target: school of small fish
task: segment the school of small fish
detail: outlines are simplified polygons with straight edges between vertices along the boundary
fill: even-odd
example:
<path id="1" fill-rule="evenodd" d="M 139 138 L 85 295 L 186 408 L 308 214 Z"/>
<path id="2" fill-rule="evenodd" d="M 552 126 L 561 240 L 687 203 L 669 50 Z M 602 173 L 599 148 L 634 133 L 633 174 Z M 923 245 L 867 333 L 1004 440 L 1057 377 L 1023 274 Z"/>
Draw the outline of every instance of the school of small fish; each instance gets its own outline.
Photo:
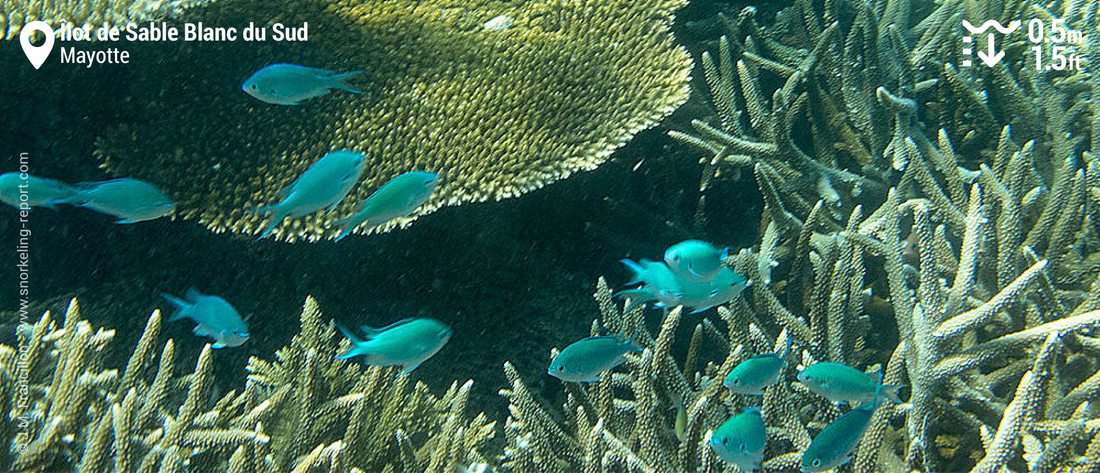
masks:
<path id="1" fill-rule="evenodd" d="M 129 178 L 71 184 L 22 172 L 0 173 L 0 201 L 26 213 L 35 207 L 54 209 L 60 205 L 84 208 L 115 217 L 118 224 L 128 224 L 152 220 L 171 215 L 175 210 L 175 203 L 167 194 L 151 183 Z M 342 203 L 359 181 L 368 158 L 354 150 L 334 150 L 319 158 L 292 182 L 274 194 L 276 203 L 255 208 L 252 212 L 270 215 L 270 221 L 258 235 L 258 240 L 267 237 L 287 218 L 296 218 L 323 210 L 329 214 Z M 362 327 L 361 338 L 345 327 L 339 327 L 352 345 L 340 359 L 360 357 L 365 364 L 379 366 L 401 366 L 405 375 L 439 351 L 451 337 L 451 329 L 437 319 L 403 319 L 384 328 Z M 366 93 L 348 82 L 363 75 L 363 71 L 342 72 L 279 62 L 257 69 L 241 85 L 241 91 L 266 104 L 295 106 L 338 90 L 354 94 Z M 438 184 L 439 175 L 429 171 L 411 170 L 389 180 L 356 206 L 354 214 L 333 221 L 340 232 L 336 240 L 341 240 L 363 224 L 374 227 L 411 214 L 428 201 Z M 238 347 L 249 339 L 248 325 L 235 307 L 222 297 L 204 294 L 191 287 L 182 298 L 166 293 L 161 294 L 176 310 L 169 320 L 189 319 L 195 322 L 193 334 L 213 339 L 213 348 Z"/>
<path id="2" fill-rule="evenodd" d="M 881 384 L 881 372 L 874 378 L 860 370 L 841 363 L 819 362 L 804 368 L 797 374 L 797 379 L 813 392 L 839 404 L 858 402 L 860 405 L 833 420 L 816 435 L 802 455 L 801 470 L 805 473 L 814 473 L 834 469 L 850 461 L 866 429 L 875 410 L 885 398 L 897 403 L 902 402 L 896 393 L 900 386 Z M 721 460 L 737 465 L 742 471 L 755 471 L 761 469 L 767 437 L 765 424 L 758 408 L 750 407 L 731 418 L 710 433 L 710 445 Z M 784 350 L 751 356 L 734 367 L 722 383 L 733 394 L 758 396 L 764 394 L 764 389 L 779 382 L 793 343 L 788 334 Z"/>
<path id="3" fill-rule="evenodd" d="M 681 306 L 696 314 L 735 300 L 751 282 L 724 264 L 731 251 L 694 238 L 667 247 L 662 261 L 621 259 L 633 275 L 616 297 L 627 299 L 626 312 L 647 304 L 664 309 Z M 883 384 L 880 378 L 839 362 L 818 362 L 802 369 L 795 379 L 831 402 L 856 406 L 824 427 L 813 439 L 801 458 L 802 472 L 818 472 L 836 468 L 848 462 L 883 397 L 899 404 L 898 386 Z M 154 185 L 130 177 L 70 185 L 58 180 L 13 172 L 0 175 L 0 201 L 24 211 L 36 207 L 55 209 L 59 205 L 79 207 L 116 217 L 119 224 L 142 222 L 170 215 L 176 210 L 172 199 Z M 275 194 L 277 202 L 254 210 L 272 217 L 258 238 L 266 237 L 287 218 L 296 218 L 322 210 L 332 212 L 350 193 L 359 180 L 368 158 L 353 150 L 334 150 L 319 158 L 295 180 Z M 358 359 L 368 366 L 397 366 L 403 377 L 440 351 L 452 337 L 452 328 L 432 318 L 406 318 L 380 328 L 361 326 L 358 333 L 342 325 L 336 325 L 347 340 L 346 350 L 337 359 Z M 267 104 L 292 106 L 325 95 L 334 89 L 356 94 L 365 93 L 347 82 L 361 75 L 363 71 L 339 72 L 290 64 L 272 64 L 255 71 L 240 87 L 248 95 Z M 361 225 L 377 226 L 410 214 L 428 201 L 439 182 L 438 173 L 413 169 L 389 180 L 356 206 L 354 214 L 333 221 L 340 241 Z M 546 374 L 564 382 L 595 383 L 642 349 L 625 334 L 586 337 L 568 345 L 553 357 Z M 195 323 L 193 334 L 213 339 L 213 348 L 238 347 L 249 339 L 249 327 L 235 307 L 221 296 L 204 294 L 191 287 L 182 298 L 165 293 L 161 294 L 176 310 L 168 321 L 189 319 Z M 748 407 L 708 432 L 708 443 L 720 459 L 745 471 L 761 470 L 768 439 L 765 414 L 758 407 Z M 722 383 L 731 395 L 759 396 L 781 380 L 795 340 L 788 334 L 783 349 L 749 357 L 730 370 Z M 686 406 L 677 398 L 676 435 L 680 437 L 687 422 Z"/>
<path id="4" fill-rule="evenodd" d="M 620 261 L 633 273 L 631 278 L 617 296 L 627 299 L 626 312 L 648 303 L 660 308 L 682 306 L 697 313 L 733 300 L 749 285 L 749 281 L 723 264 L 730 252 L 700 240 L 685 240 L 666 249 L 663 262 L 624 259 Z M 814 437 L 802 457 L 802 472 L 814 473 L 837 468 L 850 460 L 870 422 L 871 417 L 884 398 L 900 404 L 897 392 L 900 386 L 881 384 L 881 373 L 876 378 L 843 363 L 821 362 L 810 365 L 799 372 L 796 378 L 812 392 L 838 404 L 859 404 L 854 408 L 835 419 Z M 586 337 L 567 346 L 552 359 L 547 371 L 549 375 L 566 382 L 596 382 L 625 361 L 629 354 L 643 350 L 620 335 Z M 768 436 L 764 413 L 757 407 L 747 407 L 707 433 L 709 446 L 722 461 L 735 465 L 743 472 L 762 470 Z M 731 369 L 722 382 L 731 395 L 743 395 L 759 399 L 766 389 L 780 382 L 794 343 L 794 338 L 787 334 L 783 348 L 774 352 L 751 355 Z M 674 399 L 677 411 L 674 432 L 681 440 L 687 420 L 686 408 L 682 399 Z"/>

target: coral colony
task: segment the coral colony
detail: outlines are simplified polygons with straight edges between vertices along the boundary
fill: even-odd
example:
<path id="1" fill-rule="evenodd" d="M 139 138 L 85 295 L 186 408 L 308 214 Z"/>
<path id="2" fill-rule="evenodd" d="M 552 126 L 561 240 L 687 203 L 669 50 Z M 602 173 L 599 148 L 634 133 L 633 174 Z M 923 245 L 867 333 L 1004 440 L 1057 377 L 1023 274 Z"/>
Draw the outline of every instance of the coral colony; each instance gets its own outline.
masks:
<path id="1" fill-rule="evenodd" d="M 506 414 L 495 421 L 468 403 L 472 381 L 443 380 L 435 394 L 410 369 L 443 361 L 447 340 L 470 336 L 440 323 L 402 321 L 386 329 L 338 329 L 313 298 L 306 298 L 297 335 L 282 350 L 250 357 L 243 389 L 215 390 L 213 360 L 218 353 L 208 344 L 194 361 L 178 357 L 154 310 L 125 366 L 108 363 L 108 351 L 131 349 L 112 330 L 83 321 L 75 298 L 61 321 L 49 312 L 16 330 L 20 348 L 0 344 L 0 406 L 13 421 L 0 424 L 0 467 L 11 471 L 454 472 L 564 473 L 794 471 L 887 472 L 1100 472 L 1100 103 L 1100 77 L 1089 71 L 1037 70 L 1020 54 L 992 66 L 954 64 L 962 43 L 957 12 L 978 10 L 1012 18 L 1038 12 L 1093 31 L 1080 39 L 1080 54 L 1100 61 L 1099 6 L 1086 1 L 946 0 L 936 3 L 901 0 L 797 0 L 773 15 L 759 15 L 754 7 L 683 26 L 716 36 L 698 56 L 699 85 L 712 109 L 667 135 L 703 158 L 701 187 L 729 175 L 754 179 L 764 203 L 759 235 L 750 247 L 729 252 L 694 239 L 671 247 L 665 262 L 632 263 L 635 281 L 597 281 L 588 339 L 546 349 L 545 365 L 525 368 L 522 357 L 504 361 Z M 387 215 L 411 212 L 374 231 L 386 231 L 445 205 L 513 197 L 598 165 L 637 132 L 665 117 L 686 100 L 690 58 L 670 37 L 671 19 L 684 1 L 470 2 L 468 20 L 446 16 L 450 1 L 297 1 L 280 4 L 284 22 L 315 15 L 348 28 L 330 44 L 319 38 L 314 47 L 343 48 L 331 70 L 360 70 L 349 58 L 368 62 L 361 93 L 318 94 L 296 108 L 214 95 L 208 100 L 219 120 L 177 109 L 167 96 L 151 102 L 151 112 L 169 117 L 126 125 L 99 139 L 99 155 L 108 171 L 150 181 L 177 199 L 176 212 L 215 230 L 255 235 L 268 225 L 280 240 L 336 238 L 333 223 L 395 176 L 418 168 L 442 172 L 410 192 L 382 192 Z M 355 162 L 357 186 L 319 192 L 309 215 L 274 222 L 247 209 L 276 201 L 320 155 L 344 147 L 361 152 L 366 164 Z M 737 293 L 698 295 L 706 304 L 684 304 L 693 289 L 725 275 Z M 459 43 L 470 50 L 437 63 L 414 63 L 427 48 Z M 202 19 L 256 12 L 254 3 L 224 0 Z M 36 180 L 41 197 L 71 195 L 63 182 Z M 399 49 L 382 55 L 363 48 L 362 32 Z M 230 60 L 218 58 L 191 71 L 197 83 Z M 218 158 L 202 152 L 208 143 L 229 143 L 236 155 Z M 284 127 L 279 115 L 292 108 L 309 118 Z M 391 36 L 411 27 L 422 41 L 403 43 Z M 537 388 L 549 384 L 565 393 L 548 401 Z M 101 14 L 114 19 L 126 14 L 107 2 Z M 738 205 L 699 198 L 700 216 L 708 205 Z M 55 5 L 41 14 L 65 16 Z M 171 141 L 182 134 L 198 142 Z"/>

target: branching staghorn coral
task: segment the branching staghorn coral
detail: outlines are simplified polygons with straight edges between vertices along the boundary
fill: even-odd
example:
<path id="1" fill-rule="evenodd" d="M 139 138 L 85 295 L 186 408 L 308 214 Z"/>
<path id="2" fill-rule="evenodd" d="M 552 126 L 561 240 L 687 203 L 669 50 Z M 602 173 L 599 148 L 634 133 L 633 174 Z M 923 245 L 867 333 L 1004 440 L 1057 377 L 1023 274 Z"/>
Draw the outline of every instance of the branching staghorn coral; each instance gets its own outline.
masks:
<path id="1" fill-rule="evenodd" d="M 264 441 L 263 435 L 249 429 L 219 429 L 202 422 L 203 417 L 212 414 L 202 405 L 209 395 L 213 354 L 208 346 L 203 351 L 192 374 L 182 377 L 174 375 L 174 345 L 170 339 L 160 351 L 160 362 L 154 365 L 162 321 L 159 311 L 153 312 L 124 372 L 104 366 L 108 347 L 114 336 L 114 330 L 96 329 L 80 318 L 79 307 L 75 299 L 69 305 L 63 324 L 59 326 L 47 311 L 34 325 L 19 328 L 20 350 L 7 346 L 0 346 L 2 373 L 3 409 L 14 422 L 5 424 L 5 446 L 0 463 L 10 471 L 65 471 L 79 468 L 83 471 L 155 471 L 160 468 L 177 471 L 189 461 L 189 453 L 201 449 Z"/>
<path id="2" fill-rule="evenodd" d="M 642 309 L 636 309 L 624 314 L 617 308 L 607 283 L 600 279 L 595 297 L 600 309 L 600 318 L 593 322 L 592 334 L 627 334 L 645 351 L 629 358 L 622 368 L 591 384 L 566 383 L 566 401 L 559 414 L 539 400 L 510 363 L 505 363 L 505 372 L 512 385 L 501 393 L 510 400 L 510 416 L 504 428 L 508 442 L 502 467 L 512 472 L 604 472 L 735 471 L 733 466 L 723 464 L 709 447 L 709 432 L 741 408 L 759 403 L 761 398 L 751 396 L 731 397 L 721 383 L 728 371 L 752 354 L 781 349 L 786 339 L 786 331 L 770 337 L 757 323 L 751 307 L 740 300 L 717 310 L 727 330 L 707 319 L 696 320 L 686 360 L 680 364 L 671 353 L 675 332 L 683 317 L 680 308 L 667 312 L 655 336 L 646 329 Z M 771 470 L 798 468 L 799 451 L 809 444 L 810 436 L 801 419 L 802 406 L 817 404 L 825 422 L 839 411 L 795 383 L 784 381 L 767 390 L 762 402 L 771 437 L 765 468 Z M 683 402 L 686 418 L 682 431 L 675 431 L 676 401 Z M 703 352 L 723 354 L 722 362 L 705 360 Z"/>
<path id="3" fill-rule="evenodd" d="M 262 424 L 272 439 L 262 456 L 258 450 L 252 458 L 266 458 L 268 454 L 276 459 L 270 471 L 282 471 L 291 466 L 307 472 L 322 466 L 321 470 L 346 471 L 352 467 L 367 471 L 403 472 L 409 471 L 451 472 L 454 466 L 491 461 L 493 456 L 484 453 L 487 442 L 494 436 L 494 425 L 482 413 L 470 419 L 465 413 L 472 383 L 454 383 L 442 397 L 434 396 L 422 382 L 411 386 L 408 376 L 397 376 L 397 368 L 366 367 L 334 358 L 349 348 L 348 342 L 332 343 L 338 337 L 332 324 L 324 324 L 317 303 L 310 297 L 303 308 L 301 333 L 286 347 L 278 351 L 273 362 L 253 357 L 248 364 L 248 384 L 233 404 L 239 404 L 228 425 Z"/>
<path id="4" fill-rule="evenodd" d="M 778 224 L 797 224 L 819 199 L 826 201 L 832 222 L 842 222 L 857 203 L 877 207 L 889 187 L 914 183 L 897 182 L 914 154 L 942 144 L 944 136 L 927 138 L 924 130 L 940 129 L 955 141 L 950 157 L 973 171 L 984 162 L 1000 173 L 1012 153 L 1000 144 L 1036 142 L 1030 156 L 1039 178 L 1033 185 L 1051 183 L 1064 159 L 1075 159 L 1099 140 L 1091 133 L 1100 116 L 1092 109 L 1098 82 L 1093 72 L 1037 71 L 1025 52 L 1023 29 L 1006 48 L 1011 54 L 995 67 L 956 67 L 963 18 L 1042 19 L 1049 23 L 1055 16 L 1042 7 L 1017 0 L 949 0 L 926 9 L 913 2 L 878 1 L 870 2 L 801 0 L 778 14 L 774 25 L 759 26 L 751 6 L 734 18 L 720 17 L 729 33 L 718 41 L 717 51 L 704 53 L 700 62 L 717 116 L 717 123 L 695 120 L 695 133 L 671 132 L 672 137 L 713 154 L 708 162 L 752 168 Z M 1059 2 L 1062 16 L 1072 28 L 1096 30 L 1097 7 L 1091 2 Z M 936 183 L 943 189 L 928 198 L 958 200 L 974 174 L 940 169 L 947 180 Z M 930 184 L 928 173 L 913 173 L 917 183 Z M 1037 200 L 1047 189 L 1042 187 L 1030 197 Z M 708 172 L 721 171 L 724 166 L 710 166 Z"/>
<path id="5" fill-rule="evenodd" d="M 164 59 L 173 61 L 134 78 L 133 97 L 144 117 L 109 132 L 99 140 L 99 154 L 110 173 L 141 178 L 163 187 L 176 201 L 183 217 L 195 218 L 216 232 L 259 233 L 265 220 L 252 209 L 271 202 L 277 192 L 322 155 L 337 148 L 362 152 L 368 157 L 363 178 L 335 212 L 294 219 L 274 230 L 278 238 L 288 240 L 331 238 L 338 234 L 330 222 L 350 214 L 355 206 L 393 176 L 416 169 L 443 173 L 434 197 L 413 215 L 374 229 L 364 226 L 358 232 L 386 231 L 444 206 L 513 197 L 597 166 L 635 134 L 667 116 L 687 98 L 691 57 L 673 42 L 669 29 L 673 14 L 686 0 L 540 1 L 458 0 L 357 2 L 340 0 L 302 0 L 270 3 L 238 0 L 224 0 L 181 16 L 223 26 L 275 18 L 287 25 L 311 24 L 308 46 L 287 45 L 277 54 L 254 46 L 204 45 Z M 317 67 L 366 70 L 359 85 L 365 94 L 333 94 L 293 107 L 274 106 L 250 99 L 239 91 L 240 78 L 269 63 L 292 61 Z M 485 24 L 501 16 L 510 19 L 506 28 Z M 171 75 L 172 92 L 162 93 L 166 70 Z"/>
<path id="6" fill-rule="evenodd" d="M 333 358 L 340 348 L 333 326 L 323 324 L 316 302 L 308 297 L 302 315 L 302 332 L 270 362 L 254 357 L 249 364 L 250 377 L 244 389 L 210 400 L 215 352 L 206 345 L 193 373 L 181 377 L 174 374 L 174 343 L 168 339 L 157 362 L 155 356 L 162 323 L 159 311 L 154 312 L 124 371 L 104 367 L 104 352 L 114 333 L 110 330 L 94 329 L 80 318 L 76 300 L 71 303 L 63 325 L 59 328 L 48 312 L 34 325 L 21 331 L 21 351 L 0 345 L 0 399 L 6 412 L 19 422 L 5 423 L 1 435 L 12 450 L 4 450 L 0 464 L 11 471 L 213 471 L 285 472 L 408 471 L 452 472 L 455 466 L 484 462 L 492 456 L 482 453 L 495 430 L 482 413 L 471 419 L 465 413 L 471 383 L 455 384 L 441 397 L 434 396 L 421 382 L 414 385 L 391 369 L 367 368 Z M 23 379 L 28 380 L 26 394 L 21 393 Z"/>
<path id="7" fill-rule="evenodd" d="M 761 241 L 755 262 L 733 261 L 756 284 L 752 299 L 759 315 L 813 343 L 803 356 L 858 365 L 884 360 L 889 347 L 868 347 L 867 329 L 893 322 L 899 342 L 889 358 L 886 380 L 912 385 L 909 406 L 887 406 L 879 412 L 852 467 L 858 471 L 892 471 L 904 467 L 938 471 L 1014 469 L 1025 463 L 1044 472 L 1078 464 L 1093 432 L 1080 428 L 1099 415 L 1086 401 L 1094 400 L 1100 363 L 1090 334 L 1100 321 L 1096 256 L 1099 246 L 1095 197 L 1100 166 L 1095 149 L 1095 74 L 1037 73 L 1018 56 L 993 68 L 958 69 L 948 62 L 956 53 L 935 48 L 960 44 L 954 25 L 965 11 L 978 17 L 1012 19 L 1048 11 L 1020 1 L 964 2 L 944 1 L 918 20 L 909 2 L 797 2 L 767 28 L 754 24 L 752 8 L 726 23 L 732 33 L 719 41 L 717 61 L 708 53 L 701 60 L 720 125 L 695 121 L 696 135 L 673 132 L 673 137 L 715 154 L 710 162 L 752 167 L 766 205 Z M 1096 6 L 1078 2 L 1055 5 L 1071 23 L 1096 29 Z M 764 85 L 769 74 L 786 81 L 781 88 Z M 890 189 L 880 197 L 865 192 L 876 188 Z M 905 432 L 890 428 L 904 417 Z M 1034 455 L 1020 457 L 1022 441 Z"/>
<path id="8" fill-rule="evenodd" d="M 751 298 L 717 309 L 727 332 L 706 318 L 697 323 L 682 365 L 669 354 L 673 335 L 682 317 L 678 309 L 667 313 L 656 337 L 645 330 L 640 309 L 622 315 L 611 301 L 610 290 L 601 279 L 596 296 L 601 314 L 591 333 L 628 335 L 647 350 L 598 383 L 566 386 L 567 397 L 558 415 L 533 393 L 509 363 L 504 368 L 512 386 L 502 392 L 510 401 L 511 416 L 504 429 L 508 442 L 503 466 L 511 471 L 734 471 L 709 452 L 707 433 L 740 408 L 760 401 L 726 396 L 720 381 L 738 362 L 753 354 L 777 350 L 789 332 L 802 353 L 798 369 L 819 361 L 841 361 L 867 370 L 882 362 L 887 384 L 911 384 L 908 404 L 879 408 L 850 468 L 860 472 L 894 471 L 907 466 L 927 471 L 955 471 L 976 466 L 979 472 L 1021 460 L 1016 452 L 1025 437 L 1042 452 L 1044 468 L 1074 465 L 1082 461 L 1075 447 L 1087 444 L 1088 430 L 1063 431 L 1098 417 L 1085 401 L 1099 393 L 1100 361 L 1094 352 L 1071 353 L 1078 369 L 1068 372 L 1052 369 L 1066 339 L 1078 337 L 1100 325 L 1095 298 L 1052 288 L 1046 260 L 1037 260 L 998 287 L 998 259 L 977 258 L 997 246 L 979 184 L 970 187 L 961 236 L 944 223 L 931 227 L 932 208 L 923 198 L 900 203 L 893 189 L 883 207 L 865 217 L 857 206 L 842 230 L 829 232 L 820 201 L 798 231 L 780 239 L 776 225 L 766 224 L 761 251 L 736 254 L 728 263 L 754 281 L 764 281 L 776 260 L 786 269 L 774 284 L 754 284 Z M 842 412 L 794 381 L 790 367 L 783 381 L 767 390 L 761 404 L 770 430 L 765 469 L 796 472 L 801 455 L 814 434 Z M 873 317 L 893 316 L 901 343 L 884 357 L 868 344 Z M 906 264 L 901 236 L 902 212 L 914 213 L 921 249 L 917 266 Z M 688 410 L 688 425 L 680 438 L 671 434 L 675 413 L 668 408 L 673 399 L 683 399 Z M 953 437 L 964 441 L 950 458 L 937 447 Z M 870 274 L 886 274 L 878 285 Z M 704 353 L 721 355 L 708 361 Z"/>

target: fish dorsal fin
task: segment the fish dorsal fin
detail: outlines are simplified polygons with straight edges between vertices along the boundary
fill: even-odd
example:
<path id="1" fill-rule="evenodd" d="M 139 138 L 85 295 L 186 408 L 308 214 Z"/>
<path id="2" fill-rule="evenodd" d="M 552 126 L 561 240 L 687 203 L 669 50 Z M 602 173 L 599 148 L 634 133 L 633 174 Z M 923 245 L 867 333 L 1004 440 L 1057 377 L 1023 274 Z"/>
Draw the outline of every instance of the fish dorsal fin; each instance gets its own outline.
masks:
<path id="1" fill-rule="evenodd" d="M 398 326 L 406 324 L 414 320 L 414 318 L 405 318 L 383 327 L 360 326 L 360 327 L 366 339 L 371 339 L 382 333 Z"/>
<path id="2" fill-rule="evenodd" d="M 620 336 L 616 335 L 595 335 L 584 338 L 580 341 L 602 341 L 604 340 L 613 342 L 617 344 L 621 344 L 624 343 L 624 338 Z"/>
<path id="3" fill-rule="evenodd" d="M 353 346 L 362 343 L 363 340 L 359 338 L 346 327 L 342 324 L 336 323 L 335 325 L 338 330 L 350 341 Z"/>
<path id="4" fill-rule="evenodd" d="M 603 339 L 612 340 L 617 342 L 621 342 L 624 340 L 620 337 L 615 335 L 595 335 L 584 338 L 584 340 L 599 340 Z"/>
<path id="5" fill-rule="evenodd" d="M 295 189 L 298 185 L 302 178 L 306 173 L 304 172 L 296 178 L 289 184 L 280 190 L 276 193 L 276 197 L 281 200 L 285 200 Z"/>
<path id="6" fill-rule="evenodd" d="M 71 185 L 72 188 L 78 191 L 85 191 L 92 190 L 102 183 L 101 182 L 87 181 L 85 182 L 81 182 Z M 110 182 L 109 180 L 104 182 Z"/>
<path id="7" fill-rule="evenodd" d="M 290 194 L 297 183 L 297 179 L 285 187 L 281 189 L 276 193 L 276 197 L 280 202 L 285 200 Z"/>
<path id="8" fill-rule="evenodd" d="M 633 340 L 624 336 L 616 335 L 594 335 L 586 338 L 583 340 L 608 340 L 628 347 L 629 351 L 639 352 L 643 351 L 633 343 Z"/>
<path id="9" fill-rule="evenodd" d="M 193 303 L 199 298 L 205 296 L 199 291 L 195 287 L 191 287 L 186 290 L 185 295 L 185 299 Z"/>

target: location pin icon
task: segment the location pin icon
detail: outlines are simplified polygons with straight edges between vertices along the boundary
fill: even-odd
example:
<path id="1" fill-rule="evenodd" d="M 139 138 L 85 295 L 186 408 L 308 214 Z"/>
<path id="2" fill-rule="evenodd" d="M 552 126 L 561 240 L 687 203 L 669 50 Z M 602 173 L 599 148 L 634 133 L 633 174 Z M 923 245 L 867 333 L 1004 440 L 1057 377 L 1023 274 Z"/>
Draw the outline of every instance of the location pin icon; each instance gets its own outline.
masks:
<path id="1" fill-rule="evenodd" d="M 53 30 L 45 21 L 33 21 L 26 24 L 22 29 L 20 35 L 20 44 L 25 54 L 35 69 L 39 69 L 48 57 L 54 45 L 55 39 Z M 31 37 L 35 31 L 39 31 L 43 33 L 45 40 L 41 46 L 34 46 L 31 42 Z"/>

